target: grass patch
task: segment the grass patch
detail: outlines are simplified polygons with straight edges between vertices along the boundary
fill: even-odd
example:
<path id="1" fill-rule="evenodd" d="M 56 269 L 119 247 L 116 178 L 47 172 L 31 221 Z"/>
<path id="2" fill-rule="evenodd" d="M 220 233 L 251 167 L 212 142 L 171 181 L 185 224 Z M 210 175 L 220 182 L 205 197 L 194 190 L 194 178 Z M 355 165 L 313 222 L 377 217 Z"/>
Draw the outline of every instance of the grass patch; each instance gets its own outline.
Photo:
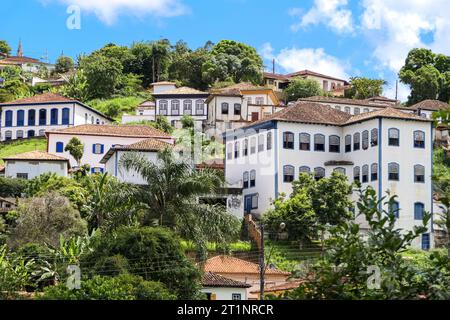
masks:
<path id="1" fill-rule="evenodd" d="M 223 245 L 219 245 L 215 243 L 207 243 L 207 252 L 211 252 L 224 251 L 222 250 L 227 249 L 231 252 L 247 252 L 252 250 L 252 247 L 250 242 L 242 241 L 238 241 L 227 245 L 229 246 L 225 249 Z M 184 251 L 195 251 L 196 247 L 194 243 L 190 241 L 183 240 L 181 243 L 182 247 Z"/>
<path id="2" fill-rule="evenodd" d="M 95 99 L 87 102 L 87 106 L 88 105 L 114 119 L 120 123 L 123 113 L 131 114 L 135 114 L 136 107 L 149 98 L 143 94 L 139 94 L 141 95 L 126 97 L 117 97 L 109 99 Z"/>
<path id="3" fill-rule="evenodd" d="M 3 160 L 1 160 L 4 157 L 37 150 L 40 151 L 47 151 L 47 142 L 45 138 L 32 138 L 30 139 L 18 140 L 10 143 L 0 142 L 0 164 L 3 164 Z"/>

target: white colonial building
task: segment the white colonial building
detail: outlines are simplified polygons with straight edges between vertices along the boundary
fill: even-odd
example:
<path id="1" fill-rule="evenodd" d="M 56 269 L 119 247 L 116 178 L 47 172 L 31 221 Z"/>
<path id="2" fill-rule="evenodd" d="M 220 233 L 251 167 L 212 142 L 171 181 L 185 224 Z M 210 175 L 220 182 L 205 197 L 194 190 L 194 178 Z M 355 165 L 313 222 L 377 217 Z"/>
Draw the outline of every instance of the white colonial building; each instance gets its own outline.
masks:
<path id="1" fill-rule="evenodd" d="M 244 199 L 245 213 L 261 215 L 271 207 L 271 200 L 275 199 L 282 193 L 289 195 L 292 191 L 291 183 L 302 172 L 312 172 L 317 179 L 328 176 L 335 171 L 343 173 L 352 181 L 360 181 L 363 187 L 372 186 L 377 192 L 379 197 L 385 196 L 387 190 L 397 196 L 398 218 L 399 227 L 410 230 L 415 225 L 419 224 L 425 211 L 432 212 L 432 174 L 433 126 L 430 120 L 389 107 L 356 115 L 352 115 L 321 104 L 305 102 L 298 103 L 268 118 L 229 133 L 226 138 L 226 180 L 231 183 L 242 181 L 244 189 Z M 429 248 L 432 243 L 432 230 L 430 222 L 430 229 L 415 246 Z M 361 221 L 362 227 L 367 228 L 364 221 Z"/>
<path id="2" fill-rule="evenodd" d="M 154 101 L 145 101 L 139 105 L 135 110 L 135 114 L 131 115 L 127 114 L 122 115 L 122 124 L 133 123 L 131 122 L 151 121 L 155 121 L 155 113 L 156 109 Z"/>
<path id="3" fill-rule="evenodd" d="M 92 173 L 100 172 L 104 172 L 105 168 L 101 161 L 109 150 L 117 145 L 118 146 L 130 145 L 137 142 L 151 138 L 173 144 L 174 142 L 173 138 L 164 132 L 149 126 L 139 125 L 96 125 L 89 124 L 46 132 L 48 143 L 48 152 L 55 155 L 62 156 L 69 159 L 73 167 L 77 165 L 76 161 L 64 148 L 73 137 L 77 137 L 84 145 L 84 152 L 81 161 L 81 165 L 90 165 Z"/>
<path id="4" fill-rule="evenodd" d="M 247 289 L 251 287 L 251 285 L 243 282 L 227 278 L 215 273 L 211 272 L 205 272 L 202 277 L 202 287 L 201 292 L 206 294 L 207 300 L 220 300 L 224 301 L 229 300 L 247 300 Z"/>
<path id="5" fill-rule="evenodd" d="M 63 157 L 54 155 L 43 151 L 32 151 L 30 152 L 24 153 L 6 157 L 3 158 L 5 165 L 5 176 L 11 178 L 32 179 L 45 173 L 54 173 L 60 176 L 67 177 L 70 166 L 68 159 Z"/>
<path id="6" fill-rule="evenodd" d="M 64 97 L 58 94 L 50 93 L 45 93 L 40 95 L 0 104 L 1 113 L 0 116 L 0 141 L 28 138 L 38 136 L 44 136 L 46 131 L 56 130 L 75 126 L 83 124 L 109 124 L 112 120 L 98 111 L 78 101 Z"/>

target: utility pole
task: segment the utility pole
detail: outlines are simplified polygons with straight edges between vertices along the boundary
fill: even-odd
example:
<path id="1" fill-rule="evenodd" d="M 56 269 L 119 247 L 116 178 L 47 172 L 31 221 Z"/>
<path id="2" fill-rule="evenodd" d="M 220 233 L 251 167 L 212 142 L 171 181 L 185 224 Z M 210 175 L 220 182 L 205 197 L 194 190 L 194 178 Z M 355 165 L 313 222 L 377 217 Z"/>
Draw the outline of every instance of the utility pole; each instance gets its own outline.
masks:
<path id="1" fill-rule="evenodd" d="M 275 57 L 272 62 L 272 73 L 275 74 Z"/>
<path id="2" fill-rule="evenodd" d="M 397 78 L 396 83 L 395 98 L 396 102 L 398 99 L 398 80 Z"/>
<path id="3" fill-rule="evenodd" d="M 264 300 L 265 279 L 265 258 L 264 237 L 264 227 L 263 222 L 261 222 L 260 227 L 261 240 L 260 241 L 260 257 L 259 261 L 260 273 L 260 300 Z"/>

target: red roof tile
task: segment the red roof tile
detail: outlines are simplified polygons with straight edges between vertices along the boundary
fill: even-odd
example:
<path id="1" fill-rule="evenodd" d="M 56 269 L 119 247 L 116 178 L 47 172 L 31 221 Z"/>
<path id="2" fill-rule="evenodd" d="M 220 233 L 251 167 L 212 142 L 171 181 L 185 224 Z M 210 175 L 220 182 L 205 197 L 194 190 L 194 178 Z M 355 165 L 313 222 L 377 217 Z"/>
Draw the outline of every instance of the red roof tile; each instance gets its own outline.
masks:
<path id="1" fill-rule="evenodd" d="M 450 108 L 450 104 L 437 100 L 425 100 L 423 101 L 418 103 L 410 107 L 413 110 L 418 110 L 418 109 L 430 111 L 435 111 L 442 110 Z"/>
<path id="2" fill-rule="evenodd" d="M 259 274 L 259 265 L 248 261 L 236 258 L 231 256 L 220 255 L 209 259 L 205 262 L 204 268 L 205 272 L 212 272 L 220 274 Z M 282 275 L 289 276 L 291 273 L 275 269 L 268 268 L 266 271 L 266 275 Z"/>
<path id="3" fill-rule="evenodd" d="M 205 272 L 202 277 L 202 285 L 205 287 L 220 287 L 241 288 L 249 288 L 252 286 L 249 284 L 224 277 L 212 272 Z"/>
<path id="4" fill-rule="evenodd" d="M 73 127 L 51 131 L 46 131 L 46 135 L 55 134 L 88 135 L 103 136 L 134 137 L 153 138 L 170 138 L 170 135 L 162 131 L 147 125 L 104 125 L 86 124 Z"/>
<path id="5" fill-rule="evenodd" d="M 52 93 L 48 92 L 50 93 L 44 93 L 42 94 L 20 99 L 10 102 L 0 104 L 0 105 L 23 104 L 39 103 L 54 102 L 76 102 L 76 100 L 70 99 L 63 96 L 59 94 Z"/>
<path id="6" fill-rule="evenodd" d="M 62 157 L 51 154 L 47 152 L 41 151 L 30 151 L 32 152 L 28 152 L 9 156 L 3 157 L 3 160 L 34 160 L 53 161 L 70 161 L 66 158 Z"/>

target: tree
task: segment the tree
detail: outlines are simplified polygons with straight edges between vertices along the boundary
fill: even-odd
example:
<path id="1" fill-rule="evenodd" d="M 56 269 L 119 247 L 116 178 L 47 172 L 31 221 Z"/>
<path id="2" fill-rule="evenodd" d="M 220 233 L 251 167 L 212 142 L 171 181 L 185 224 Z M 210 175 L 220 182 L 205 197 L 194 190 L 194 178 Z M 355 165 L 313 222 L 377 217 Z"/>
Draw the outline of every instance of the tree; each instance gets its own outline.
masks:
<path id="1" fill-rule="evenodd" d="M 69 238 L 73 236 L 86 234 L 87 228 L 87 224 L 80 216 L 79 212 L 75 210 L 67 198 L 62 196 L 57 193 L 51 192 L 42 197 L 35 197 L 20 201 L 17 207 L 14 211 L 17 218 L 9 240 L 10 245 L 16 247 L 28 243 L 46 244 L 55 245 L 59 244 L 60 235 Z"/>
<path id="2" fill-rule="evenodd" d="M 65 73 L 73 69 L 74 67 L 74 62 L 72 58 L 67 56 L 61 55 L 57 60 L 55 66 L 55 72 L 60 73 Z"/>
<path id="3" fill-rule="evenodd" d="M 190 129 L 194 128 L 194 121 L 192 117 L 193 116 L 187 115 L 183 115 L 181 119 L 182 127 L 184 129 Z"/>
<path id="4" fill-rule="evenodd" d="M 62 86 L 60 92 L 65 96 L 82 102 L 86 102 L 90 97 L 88 86 L 88 81 L 82 70 L 77 70 L 76 72 L 68 77 L 66 84 Z"/>
<path id="5" fill-rule="evenodd" d="M 76 137 L 74 137 L 70 139 L 70 140 L 67 144 L 64 150 L 70 153 L 70 155 L 74 158 L 79 168 L 81 165 L 81 160 L 83 156 L 84 150 L 84 144 Z"/>
<path id="6" fill-rule="evenodd" d="M 320 85 L 316 80 L 310 79 L 305 79 L 299 78 L 291 81 L 291 82 L 285 90 L 285 94 L 288 102 L 296 101 L 300 98 L 305 98 L 313 96 L 323 95 L 323 91 L 320 86 Z"/>
<path id="7" fill-rule="evenodd" d="M 8 56 L 11 54 L 11 48 L 8 43 L 4 40 L 0 40 L 0 53 L 1 53 Z"/>
<path id="8" fill-rule="evenodd" d="M 351 89 L 345 90 L 345 95 L 347 98 L 360 99 L 367 99 L 372 97 L 381 96 L 383 92 L 383 86 L 386 85 L 386 81 L 381 79 L 373 79 L 361 77 L 353 77 L 350 79 Z"/>
<path id="9" fill-rule="evenodd" d="M 13 178 L 0 177 L 0 197 L 20 197 L 24 191 L 26 187 L 27 183 L 26 180 Z"/>

